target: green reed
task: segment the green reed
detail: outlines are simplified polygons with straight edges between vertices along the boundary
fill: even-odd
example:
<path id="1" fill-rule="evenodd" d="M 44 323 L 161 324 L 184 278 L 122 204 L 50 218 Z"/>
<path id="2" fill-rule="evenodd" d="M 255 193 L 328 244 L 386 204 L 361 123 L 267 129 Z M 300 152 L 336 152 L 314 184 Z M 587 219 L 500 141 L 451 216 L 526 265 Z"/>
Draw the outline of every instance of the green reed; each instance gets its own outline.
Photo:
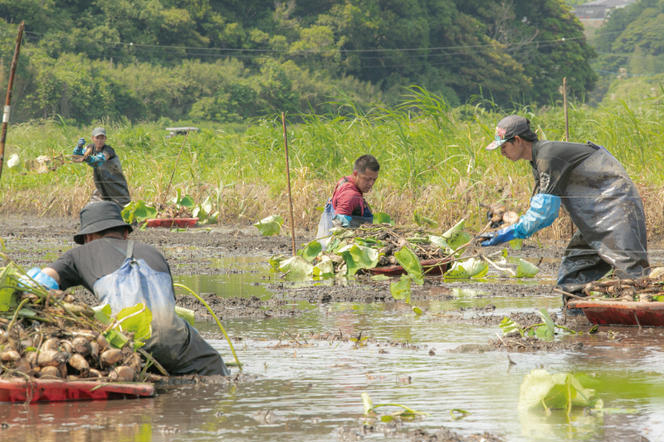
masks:
<path id="1" fill-rule="evenodd" d="M 527 208 L 533 181 L 526 162 L 511 163 L 496 151 L 488 152 L 483 147 L 492 140 L 496 122 L 504 115 L 478 106 L 451 108 L 440 98 L 420 88 L 412 87 L 402 103 L 392 108 L 375 108 L 363 113 L 348 106 L 344 115 L 287 115 L 287 128 L 293 195 L 297 227 L 315 228 L 321 207 L 330 195 L 337 179 L 351 173 L 353 160 L 365 152 L 375 155 L 382 165 L 379 180 L 367 198 L 375 210 L 389 213 L 398 223 L 411 223 L 414 210 L 448 226 L 465 217 L 472 226 L 479 227 L 484 222 L 481 204 L 502 200 L 521 212 Z M 105 122 L 109 143 L 118 152 L 134 199 L 154 203 L 166 201 L 179 189 L 200 201 L 209 196 L 218 206 L 221 222 L 248 224 L 270 214 L 288 214 L 283 137 L 280 115 L 249 121 L 244 128 L 203 123 L 199 132 L 168 138 L 165 126 L 154 123 L 134 124 Z M 43 215 L 76 215 L 93 189 L 91 171 L 88 165 L 57 162 L 58 155 L 69 155 L 79 136 L 88 138 L 92 127 L 72 127 L 61 121 L 38 121 L 26 124 L 10 125 L 0 190 L 2 210 Z M 661 200 L 659 189 L 664 179 L 661 165 L 664 159 L 662 120 L 664 109 L 661 93 L 638 102 L 607 101 L 597 108 L 572 104 L 569 109 L 570 141 L 584 142 L 590 140 L 606 147 L 619 159 L 636 182 L 657 200 Z M 559 105 L 535 110 L 526 107 L 517 112 L 529 119 L 541 138 L 563 140 L 565 135 L 563 113 Z M 30 161 L 40 155 L 54 157 L 55 170 L 40 174 L 30 168 Z M 9 169 L 6 164 L 13 153 L 19 153 L 21 163 Z M 653 202 L 654 221 L 662 220 L 661 210 Z"/>

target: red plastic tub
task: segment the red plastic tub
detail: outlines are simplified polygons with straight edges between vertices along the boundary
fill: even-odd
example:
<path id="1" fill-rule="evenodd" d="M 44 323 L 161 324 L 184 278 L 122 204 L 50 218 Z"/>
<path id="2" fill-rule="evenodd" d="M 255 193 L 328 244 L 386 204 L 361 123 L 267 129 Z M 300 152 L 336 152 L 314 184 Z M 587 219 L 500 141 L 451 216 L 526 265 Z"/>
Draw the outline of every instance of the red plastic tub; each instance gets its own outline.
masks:
<path id="1" fill-rule="evenodd" d="M 432 275 L 442 275 L 453 261 L 451 258 L 440 258 L 438 259 L 424 260 L 420 261 L 425 276 Z M 388 276 L 397 276 L 406 273 L 405 269 L 399 265 L 377 267 L 367 270 L 373 274 L 380 274 Z"/>
<path id="2" fill-rule="evenodd" d="M 625 325 L 648 326 L 664 326 L 664 302 L 639 302 L 600 300 L 577 300 L 568 301 L 568 308 L 578 308 L 582 310 L 589 321 L 595 324 L 608 325 Z"/>
<path id="3" fill-rule="evenodd" d="M 83 400 L 104 400 L 149 397 L 154 396 L 155 392 L 153 384 L 147 383 L 106 383 L 95 381 L 78 381 L 27 379 L 23 378 L 11 378 L 9 379 L 0 379 L 0 402 L 27 402 L 31 403 L 38 402 L 74 401 Z"/>
<path id="4" fill-rule="evenodd" d="M 149 219 L 145 222 L 147 227 L 191 227 L 195 226 L 199 218 L 158 218 L 156 219 Z"/>

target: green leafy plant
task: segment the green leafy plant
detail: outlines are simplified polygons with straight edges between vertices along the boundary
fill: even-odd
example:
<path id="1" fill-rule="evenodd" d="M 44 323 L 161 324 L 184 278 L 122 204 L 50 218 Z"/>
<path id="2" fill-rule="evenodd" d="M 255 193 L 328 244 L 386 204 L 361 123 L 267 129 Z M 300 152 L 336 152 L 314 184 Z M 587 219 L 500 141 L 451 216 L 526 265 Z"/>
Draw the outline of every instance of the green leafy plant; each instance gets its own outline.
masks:
<path id="1" fill-rule="evenodd" d="M 520 388 L 519 409 L 524 410 L 538 409 L 544 411 L 548 417 L 553 409 L 560 409 L 565 410 L 567 416 L 569 417 L 573 407 L 578 407 L 600 409 L 604 406 L 601 399 L 597 398 L 595 390 L 584 387 L 572 373 L 557 373 L 551 374 L 543 369 L 534 369 L 524 379 Z"/>
<path id="2" fill-rule="evenodd" d="M 214 210 L 211 198 L 208 196 L 202 203 L 195 206 L 192 211 L 192 216 L 198 219 L 197 223 L 201 225 L 210 224 L 214 224 L 218 222 L 219 212 L 218 210 Z"/>
<path id="3" fill-rule="evenodd" d="M 396 419 L 405 420 L 412 420 L 419 416 L 429 415 L 427 413 L 418 411 L 404 405 L 392 403 L 373 404 L 372 400 L 368 393 L 364 392 L 361 395 L 363 404 L 364 416 L 368 418 L 378 418 L 383 422 L 389 422 Z M 390 414 L 378 415 L 375 410 L 382 407 L 396 407 L 401 409 Z"/>
<path id="4" fill-rule="evenodd" d="M 480 259 L 474 258 L 470 258 L 463 261 L 455 261 L 450 269 L 444 273 L 444 278 L 457 279 L 480 278 L 488 274 L 488 264 Z"/>
<path id="5" fill-rule="evenodd" d="M 548 313 L 545 309 L 540 309 L 538 313 L 543 322 L 530 325 L 531 326 L 523 327 L 508 317 L 504 317 L 501 321 L 499 325 L 504 335 L 508 335 L 517 332 L 523 337 L 534 337 L 542 340 L 549 341 L 553 340 L 556 334 L 556 328 L 570 334 L 579 334 L 581 333 L 562 325 L 555 324 Z"/>
<path id="6" fill-rule="evenodd" d="M 379 257 L 379 253 L 376 249 L 364 246 L 360 246 L 356 244 L 349 244 L 339 249 L 337 253 L 342 256 L 346 264 L 347 270 L 347 275 L 351 276 L 356 274 L 359 269 L 368 269 L 376 267 Z"/>
<path id="7" fill-rule="evenodd" d="M 264 236 L 269 236 L 278 235 L 284 222 L 283 218 L 278 215 L 271 215 L 253 224 L 260 232 Z"/>
<path id="8" fill-rule="evenodd" d="M 132 201 L 129 203 L 122 209 L 121 214 L 125 222 L 131 224 L 135 222 L 140 224 L 144 222 L 148 219 L 156 217 L 157 212 L 156 208 L 152 206 L 147 205 L 143 200 L 139 200 L 137 201 Z"/>
<path id="9" fill-rule="evenodd" d="M 375 214 L 374 212 L 373 223 L 376 224 L 387 224 L 394 225 L 394 223 L 390 216 L 386 213 L 382 212 L 376 212 Z"/>
<path id="10" fill-rule="evenodd" d="M 438 223 L 434 220 L 418 213 L 418 209 L 413 212 L 413 217 L 416 224 L 420 226 L 426 226 L 431 228 L 435 228 L 438 227 Z"/>

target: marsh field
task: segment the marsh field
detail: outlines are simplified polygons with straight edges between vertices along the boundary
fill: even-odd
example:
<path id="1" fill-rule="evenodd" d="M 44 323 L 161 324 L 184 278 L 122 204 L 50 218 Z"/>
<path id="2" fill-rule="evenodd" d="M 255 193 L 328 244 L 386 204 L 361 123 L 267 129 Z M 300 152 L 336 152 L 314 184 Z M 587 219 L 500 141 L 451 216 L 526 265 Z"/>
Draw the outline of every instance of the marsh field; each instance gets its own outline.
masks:
<path id="1" fill-rule="evenodd" d="M 223 321 L 244 368 L 233 366 L 229 381 L 162 386 L 154 399 L 37 405 L 0 404 L 0 436 L 2 440 L 179 441 L 253 440 L 315 441 L 658 441 L 664 432 L 663 333 L 659 327 L 594 327 L 583 317 L 562 316 L 560 294 L 553 291 L 559 262 L 571 228 L 566 215 L 509 254 L 534 263 L 540 270 L 533 278 L 510 278 L 492 268 L 484 277 L 462 281 L 430 276 L 413 290 L 409 304 L 393 298 L 389 281 L 364 277 L 291 282 L 270 271 L 269 257 L 291 253 L 290 223 L 281 117 L 275 116 L 240 127 L 201 126 L 199 132 L 168 138 L 165 124 L 106 124 L 109 141 L 121 158 L 134 200 L 154 205 L 169 201 L 180 191 L 198 202 L 207 200 L 219 214 L 218 222 L 189 229 L 136 229 L 132 237 L 159 247 L 169 260 L 175 280 L 199 292 Z M 442 232 L 463 218 L 469 231 L 478 231 L 486 224 L 484 203 L 500 201 L 517 212 L 526 211 L 533 182 L 527 164 L 511 163 L 496 152 L 484 152 L 501 115 L 472 106 L 450 109 L 435 97 L 415 89 L 402 106 L 359 114 L 348 112 L 334 116 L 286 115 L 296 244 L 299 248 L 313 239 L 321 208 L 339 177 L 349 174 L 353 159 L 368 151 L 381 161 L 381 174 L 368 199 L 374 210 L 388 213 L 397 225 L 413 225 L 415 212 L 436 222 Z M 89 167 L 66 160 L 79 136 L 87 137 L 92 127 L 71 127 L 61 120 L 10 126 L 0 187 L 0 233 L 7 256 L 24 267 L 48 264 L 73 245 L 72 236 L 78 228 L 78 212 L 94 189 Z M 597 108 L 571 106 L 569 113 L 570 141 L 591 140 L 608 148 L 624 165 L 638 186 L 646 208 L 651 265 L 664 266 L 662 247 L 662 91 L 652 90 L 652 96 L 635 104 L 617 100 Z M 571 373 L 602 400 L 603 408 L 576 406 L 572 409 L 526 410 L 521 406 L 523 381 L 538 368 L 551 373 Z M 563 110 L 554 106 L 539 110 L 521 109 L 544 139 L 564 138 Z M 234 359 L 209 314 L 184 293 L 178 293 L 178 304 L 196 310 L 197 326 L 228 363 Z M 523 328 L 542 322 L 542 311 L 555 323 L 553 339 L 524 338 L 504 333 L 504 318 Z M 287 220 L 279 236 L 263 237 L 251 224 L 274 213 Z M 48 170 L 41 174 L 33 160 L 42 154 L 50 159 Z M 94 303 L 90 296 L 77 288 L 73 293 Z M 19 157 L 13 168 L 6 164 L 14 153 Z"/>

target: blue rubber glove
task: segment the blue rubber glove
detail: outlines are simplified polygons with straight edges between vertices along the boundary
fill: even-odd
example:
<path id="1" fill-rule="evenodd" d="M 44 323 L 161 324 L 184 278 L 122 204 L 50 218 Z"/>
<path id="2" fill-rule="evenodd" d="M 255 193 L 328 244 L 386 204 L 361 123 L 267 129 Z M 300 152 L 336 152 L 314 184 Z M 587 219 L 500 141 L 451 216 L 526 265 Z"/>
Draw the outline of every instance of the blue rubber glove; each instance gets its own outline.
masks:
<path id="1" fill-rule="evenodd" d="M 103 152 L 100 152 L 93 155 L 91 155 L 86 159 L 85 160 L 88 165 L 95 168 L 100 165 L 106 161 L 106 158 Z"/>
<path id="2" fill-rule="evenodd" d="M 85 151 L 85 147 L 84 147 L 86 142 L 84 138 L 80 138 L 78 141 L 77 145 L 73 152 L 74 155 L 84 155 Z"/>
<path id="3" fill-rule="evenodd" d="M 55 279 L 45 273 L 38 267 L 34 267 L 28 270 L 27 275 L 40 284 L 46 288 L 55 290 L 59 289 L 59 285 Z"/>
<path id="4" fill-rule="evenodd" d="M 529 210 L 524 215 L 520 217 L 519 221 L 514 225 L 517 238 L 528 238 L 536 232 L 552 224 L 558 216 L 561 203 L 560 197 L 550 194 L 536 194 L 531 198 Z"/>
<path id="5" fill-rule="evenodd" d="M 338 214 L 333 218 L 340 221 L 342 227 L 346 228 L 349 227 L 352 220 L 352 217 L 347 215 L 342 215 Z"/>
<path id="6" fill-rule="evenodd" d="M 514 225 L 512 225 L 498 231 L 487 234 L 490 238 L 482 242 L 481 241 L 481 246 L 492 246 L 500 244 L 506 242 L 510 241 L 516 238 L 516 234 L 515 230 Z"/>

